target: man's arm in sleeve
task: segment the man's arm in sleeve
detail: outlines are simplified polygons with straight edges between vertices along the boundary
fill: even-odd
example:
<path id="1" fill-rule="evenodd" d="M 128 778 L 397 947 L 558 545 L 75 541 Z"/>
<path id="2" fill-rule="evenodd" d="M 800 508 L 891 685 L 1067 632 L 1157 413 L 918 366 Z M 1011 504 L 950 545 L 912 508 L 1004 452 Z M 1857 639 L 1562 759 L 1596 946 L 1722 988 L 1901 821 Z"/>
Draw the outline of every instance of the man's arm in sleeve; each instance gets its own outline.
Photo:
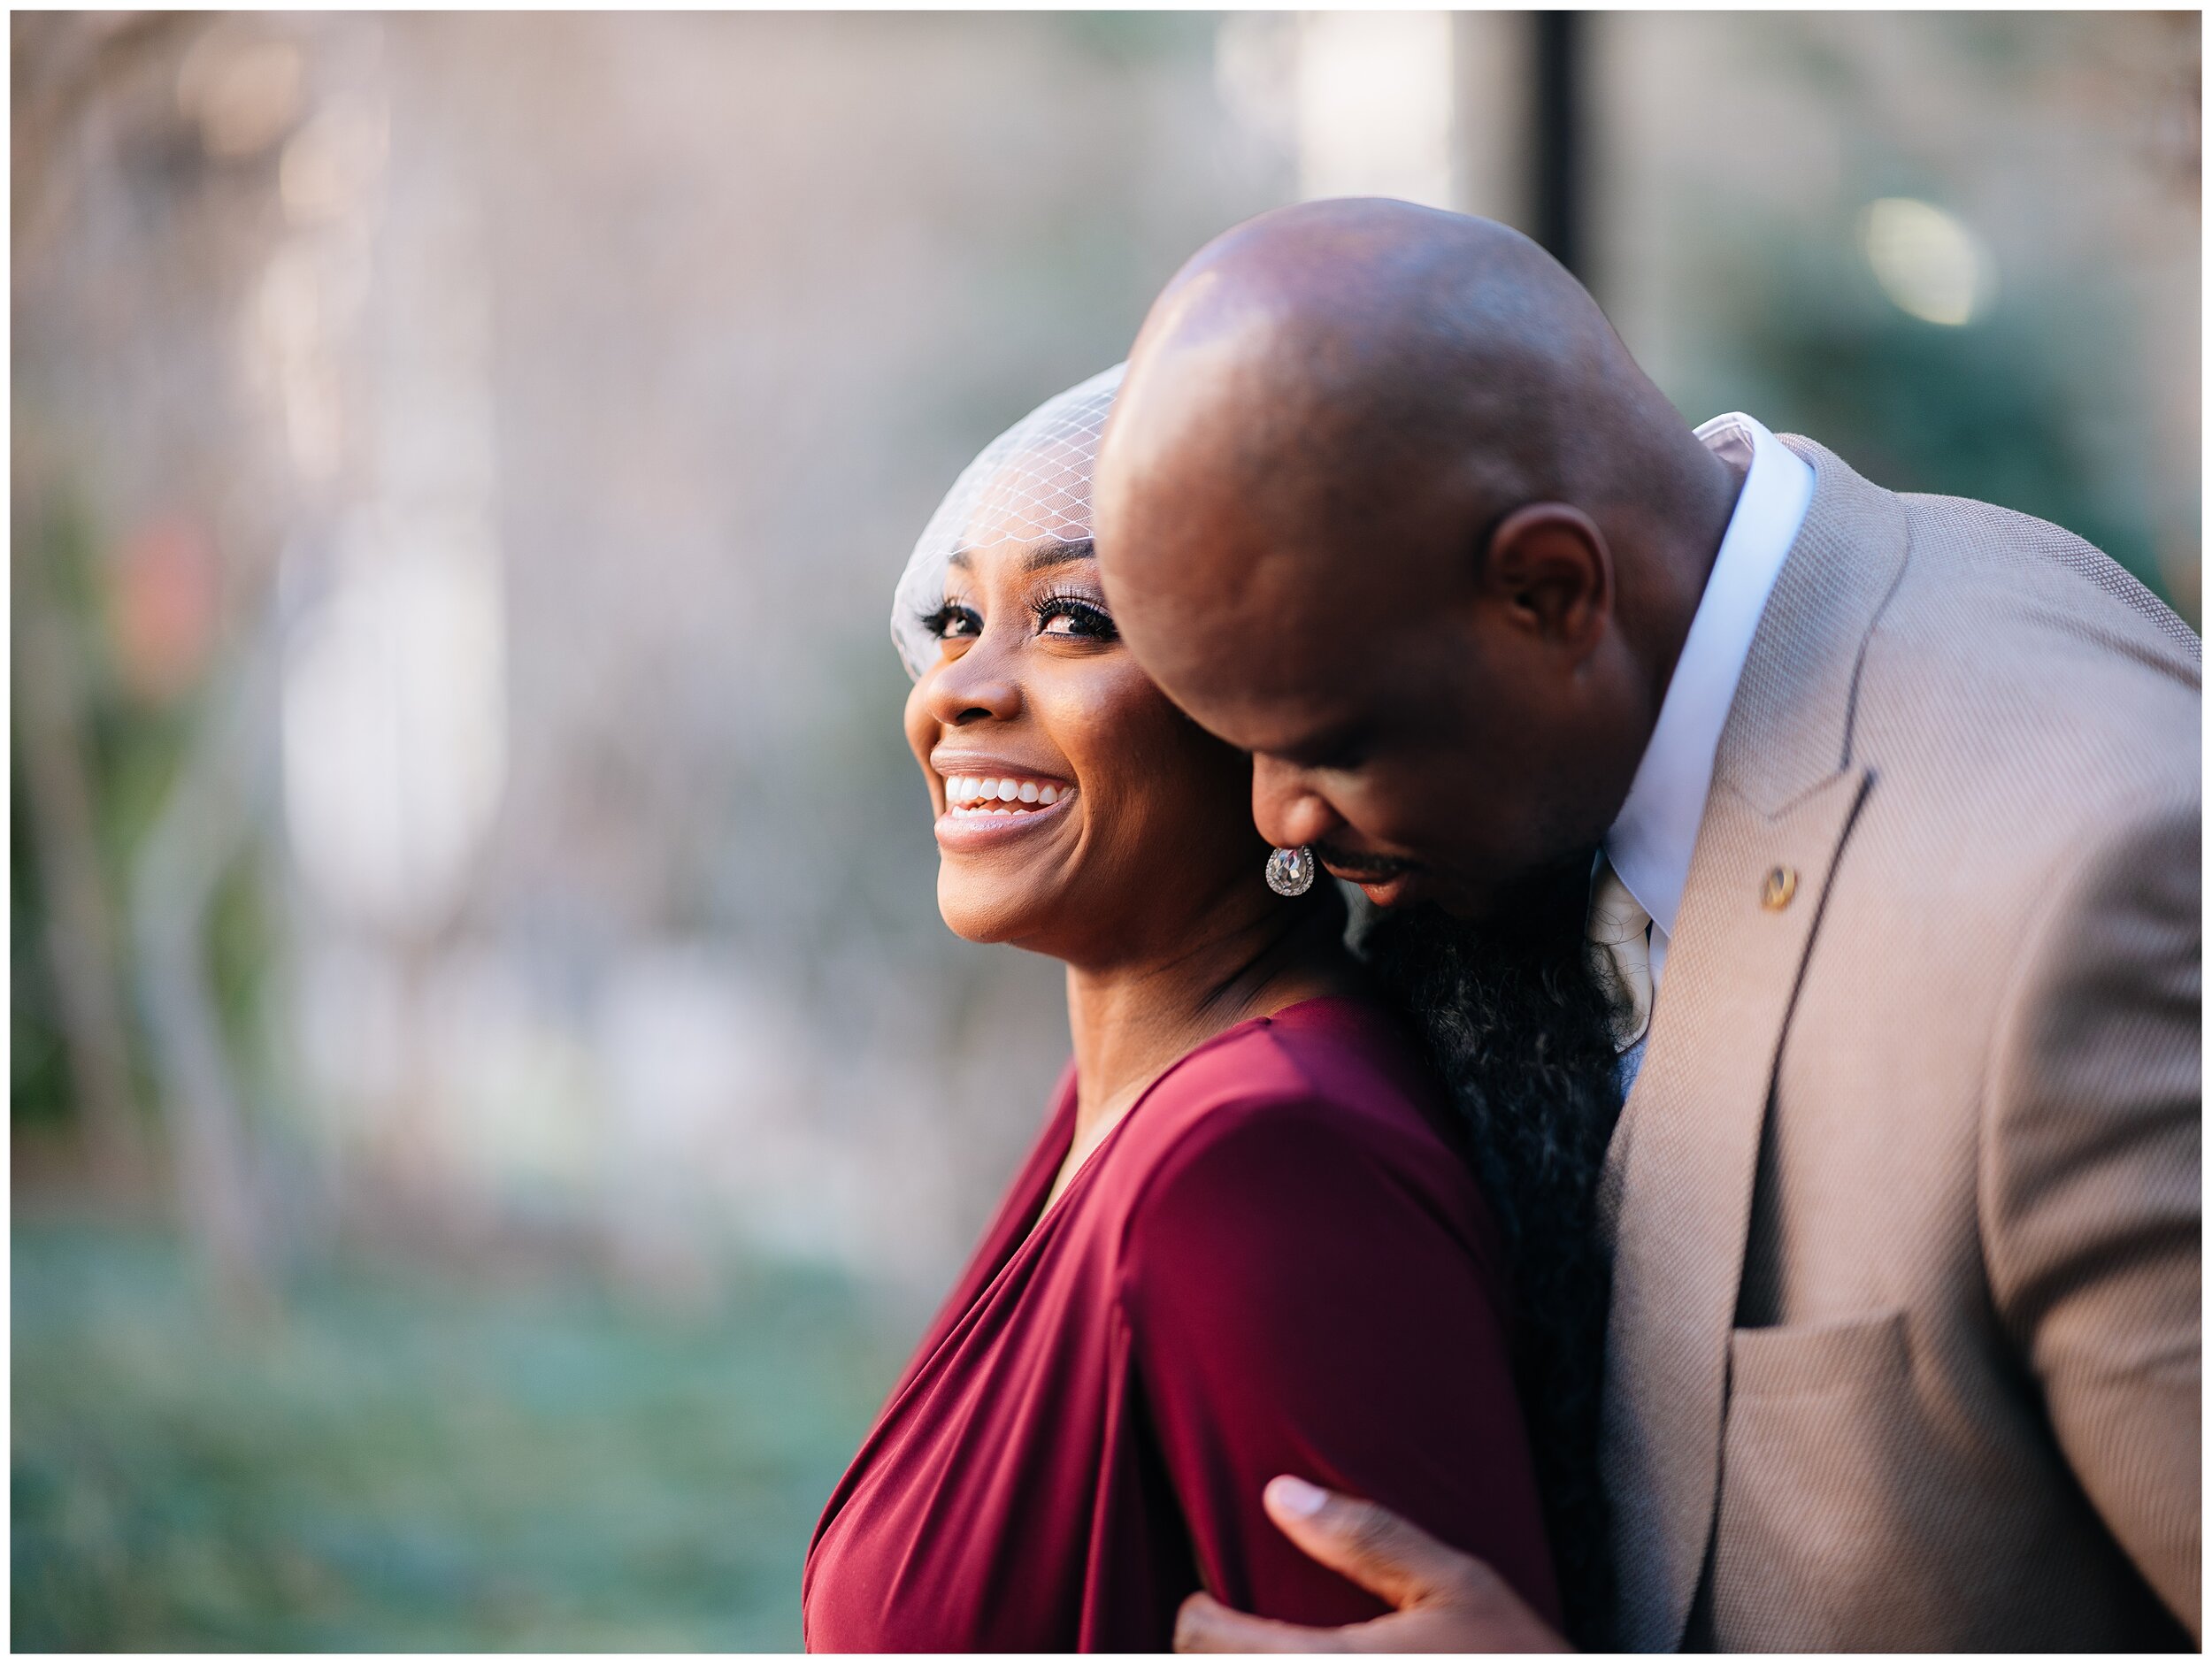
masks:
<path id="1" fill-rule="evenodd" d="M 2114 1537 L 2171 1610 L 2200 1638 L 2200 1490 L 2201 1040 L 2200 808 L 2181 808 L 2140 821 L 2061 875 L 2031 931 L 1994 1039 L 1981 1162 L 1985 1251 L 1996 1306 L 2042 1390 L 2054 1431 L 2068 1461 Z"/>

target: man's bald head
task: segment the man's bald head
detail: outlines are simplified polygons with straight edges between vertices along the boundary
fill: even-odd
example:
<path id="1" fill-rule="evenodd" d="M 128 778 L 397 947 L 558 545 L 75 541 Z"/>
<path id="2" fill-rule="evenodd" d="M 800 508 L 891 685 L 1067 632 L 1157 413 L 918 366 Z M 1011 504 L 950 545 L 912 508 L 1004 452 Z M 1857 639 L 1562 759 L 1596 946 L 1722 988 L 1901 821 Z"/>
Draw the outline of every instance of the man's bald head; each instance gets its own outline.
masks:
<path id="1" fill-rule="evenodd" d="M 1386 708 L 1452 691 L 1461 703 L 1449 748 L 1466 766 L 1546 768 L 1484 730 L 1515 721 L 1597 752 L 1583 782 L 1501 779 L 1497 860 L 1528 864 L 1544 847 L 1593 834 L 1624 794 L 1656 702 L 1704 577 L 1735 483 L 1643 373 L 1582 287 L 1530 240 L 1496 224 L 1392 201 L 1309 203 L 1262 216 L 1217 238 L 1180 271 L 1155 304 L 1138 339 L 1101 455 L 1095 491 L 1096 536 L 1110 600 L 1141 663 L 1202 724 L 1268 757 L 1287 755 L 1359 715 L 1392 727 Z M 1328 819 L 1340 848 L 1406 844 L 1340 809 L 1272 830 L 1263 786 L 1261 828 L 1274 837 Z M 1526 664 L 1509 631 L 1442 628 L 1533 621 L 1565 649 Z M 1479 847 L 1448 852 L 1423 839 L 1441 864 L 1489 865 Z M 1576 536 L 1588 546 L 1583 577 L 1553 568 Z M 1477 618 L 1484 597 L 1529 610 Z M 1486 669 L 1540 685 L 1499 688 Z M 1561 511 L 1518 524 L 1533 504 Z M 1555 687 L 1538 671 L 1577 673 Z"/>

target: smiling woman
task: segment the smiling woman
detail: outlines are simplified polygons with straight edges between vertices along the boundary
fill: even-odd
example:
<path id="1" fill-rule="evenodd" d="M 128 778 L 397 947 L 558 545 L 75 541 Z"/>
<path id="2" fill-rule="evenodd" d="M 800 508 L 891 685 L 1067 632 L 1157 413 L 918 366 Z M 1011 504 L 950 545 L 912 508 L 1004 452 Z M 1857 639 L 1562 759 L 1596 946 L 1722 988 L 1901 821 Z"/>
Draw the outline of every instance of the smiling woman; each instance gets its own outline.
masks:
<path id="1" fill-rule="evenodd" d="M 809 1646 L 834 1651 L 1165 1649 L 1179 1603 L 1202 1589 L 1251 1612 L 1306 1622 L 1339 1622 L 1380 1613 L 1376 1598 L 1302 1555 L 1261 1509 L 1267 1481 L 1286 1473 L 1389 1500 L 1448 1541 L 1486 1556 L 1535 1606 L 1556 1615 L 1553 1574 L 1511 1371 L 1508 1284 L 1498 1232 L 1416 1043 L 1373 999 L 1343 945 L 1344 907 L 1333 885 L 1278 894 L 1250 812 L 1250 761 L 1184 717 L 1123 648 L 1089 541 L 1090 470 L 1119 370 L 1054 399 L 983 453 L 933 519 L 900 586 L 893 631 L 915 680 L 904 722 L 936 813 L 941 911 L 956 932 L 1064 960 L 1075 1053 L 1029 1158 L 826 1510 L 807 1560 L 804 1604 Z"/>
<path id="2" fill-rule="evenodd" d="M 1242 756 L 1181 717 L 1123 648 L 1097 577 L 1087 526 L 1090 458 L 1118 376 L 1112 371 L 1053 402 L 994 447 L 964 476 L 919 545 L 894 625 L 918 675 L 905 711 L 908 737 L 932 786 L 941 855 L 939 903 L 950 927 L 970 939 L 1010 943 L 1082 965 L 1168 956 L 1188 947 L 1194 925 L 1213 912 L 1224 886 L 1264 903 L 1259 880 L 1267 851 L 1248 818 L 1249 770 Z M 1263 921 L 1270 937 L 1294 924 L 1317 925 L 1294 935 L 1327 962 L 1332 927 L 1325 904 L 1294 914 L 1266 906 L 1236 929 Z"/>

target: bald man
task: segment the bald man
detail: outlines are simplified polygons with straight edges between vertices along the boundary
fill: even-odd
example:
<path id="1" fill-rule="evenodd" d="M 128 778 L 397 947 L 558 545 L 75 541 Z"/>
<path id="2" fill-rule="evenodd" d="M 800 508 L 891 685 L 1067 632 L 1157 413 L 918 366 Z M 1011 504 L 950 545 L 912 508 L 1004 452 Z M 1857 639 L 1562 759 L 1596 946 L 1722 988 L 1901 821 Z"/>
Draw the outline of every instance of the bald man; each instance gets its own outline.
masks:
<path id="1" fill-rule="evenodd" d="M 1823 447 L 1732 414 L 1693 431 L 1643 373 L 1583 289 L 1530 242 L 1493 223 L 1381 201 L 1284 209 L 1233 230 L 1197 255 L 1155 303 L 1133 352 L 1096 472 L 1094 537 L 1109 599 L 1135 657 L 1198 723 L 1254 755 L 1257 825 L 1390 907 L 1424 900 L 1479 916 L 1517 882 L 1598 850 L 1593 924 L 1631 1011 L 1621 1033 L 1629 1092 L 1598 1198 L 1613 1275 L 1601 1456 L 1613 1509 L 1618 1641 L 1633 1649 L 2128 1649 L 2193 1645 L 2200 1635 L 2200 643 L 2170 611 L 2100 552 L 2057 527 L 1988 504 L 1883 490 Z M 1527 1649 L 1556 1642 L 1485 1568 L 1402 1522 L 1288 1477 L 1266 1499 L 1286 1532 L 1402 1610 L 1351 1631 L 1302 1632 L 1192 1598 L 1178 1645 L 1210 1649 Z"/>

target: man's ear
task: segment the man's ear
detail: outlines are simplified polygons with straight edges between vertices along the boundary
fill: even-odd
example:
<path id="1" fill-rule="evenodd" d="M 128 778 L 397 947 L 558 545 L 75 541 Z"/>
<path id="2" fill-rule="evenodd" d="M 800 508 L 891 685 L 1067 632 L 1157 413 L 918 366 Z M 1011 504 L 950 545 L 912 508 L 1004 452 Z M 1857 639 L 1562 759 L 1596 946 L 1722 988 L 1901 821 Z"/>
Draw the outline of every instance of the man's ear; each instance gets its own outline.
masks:
<path id="1" fill-rule="evenodd" d="M 1586 514 L 1566 503 L 1538 502 L 1513 510 L 1493 532 L 1484 555 L 1480 582 L 1486 598 L 1504 607 L 1515 624 L 1578 659 L 1595 647 L 1614 604 L 1614 572 L 1611 554 L 1601 532 Z"/>

